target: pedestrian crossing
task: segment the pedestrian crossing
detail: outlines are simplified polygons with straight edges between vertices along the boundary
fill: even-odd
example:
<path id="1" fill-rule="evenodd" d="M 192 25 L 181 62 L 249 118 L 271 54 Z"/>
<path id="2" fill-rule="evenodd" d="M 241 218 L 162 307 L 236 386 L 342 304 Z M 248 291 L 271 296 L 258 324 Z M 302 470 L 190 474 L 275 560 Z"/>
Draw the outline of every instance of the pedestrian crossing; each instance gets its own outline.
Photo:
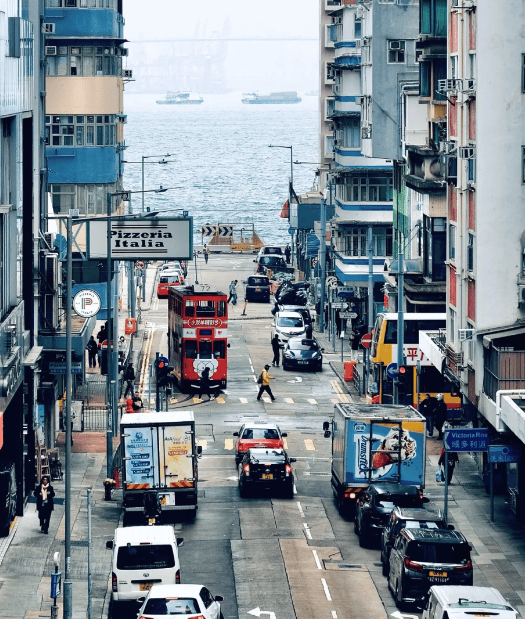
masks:
<path id="1" fill-rule="evenodd" d="M 256 394 L 252 398 L 240 397 L 227 395 L 221 396 L 210 400 L 206 399 L 202 400 L 196 396 L 191 397 L 192 403 L 197 404 L 204 402 L 214 401 L 218 404 L 223 405 L 227 403 L 232 404 L 232 403 L 249 404 L 257 401 Z M 281 398 L 276 396 L 274 403 L 283 402 L 287 404 L 302 404 L 307 403 L 311 405 L 319 405 L 324 403 L 314 398 L 299 398 L 285 397 Z M 351 403 L 351 399 L 349 395 L 345 393 L 337 393 L 335 398 L 330 398 L 330 401 L 335 404 L 340 403 Z M 175 397 L 170 399 L 170 404 L 175 405 L 182 401 L 187 401 L 186 397 L 182 396 L 179 398 Z M 272 400 L 267 396 L 263 394 L 262 401 L 266 403 L 272 403 Z"/>

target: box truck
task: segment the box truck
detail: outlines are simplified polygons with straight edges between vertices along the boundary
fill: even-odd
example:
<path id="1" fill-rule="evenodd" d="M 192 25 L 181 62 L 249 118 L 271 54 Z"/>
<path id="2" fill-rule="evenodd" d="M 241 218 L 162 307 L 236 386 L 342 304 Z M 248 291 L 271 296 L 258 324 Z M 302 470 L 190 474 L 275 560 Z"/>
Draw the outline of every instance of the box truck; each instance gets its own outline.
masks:
<path id="1" fill-rule="evenodd" d="M 394 405 L 378 405 L 337 403 L 335 407 L 330 431 L 330 422 L 324 422 L 325 437 L 332 437 L 332 461 L 331 480 L 332 488 L 340 514 L 354 516 L 356 500 L 372 481 L 391 482 L 408 485 L 414 485 L 423 490 L 425 479 L 426 420 L 420 413 L 410 406 Z"/>
<path id="2" fill-rule="evenodd" d="M 194 415 L 192 411 L 172 411 L 128 414 L 122 415 L 120 424 L 123 449 L 123 505 L 125 512 L 125 521 L 129 522 L 131 513 L 143 513 L 147 516 L 145 496 L 151 497 L 152 491 L 156 491 L 160 512 L 190 511 L 194 517 L 197 507 L 198 473 L 197 459 L 203 449 L 196 444 Z"/>

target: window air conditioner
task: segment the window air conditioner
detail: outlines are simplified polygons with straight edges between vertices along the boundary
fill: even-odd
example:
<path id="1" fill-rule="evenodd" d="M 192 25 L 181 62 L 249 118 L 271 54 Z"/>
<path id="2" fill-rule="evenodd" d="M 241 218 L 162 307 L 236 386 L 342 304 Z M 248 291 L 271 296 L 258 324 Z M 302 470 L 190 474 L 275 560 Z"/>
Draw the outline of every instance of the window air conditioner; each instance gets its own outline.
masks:
<path id="1" fill-rule="evenodd" d="M 524 306 L 525 304 L 525 286 L 523 285 L 519 285 L 518 288 L 518 305 L 520 306 Z"/>
<path id="2" fill-rule="evenodd" d="M 371 137 L 372 129 L 372 125 L 363 125 L 361 129 L 361 135 L 362 139 L 370 139 Z"/>
<path id="3" fill-rule="evenodd" d="M 45 54 L 46 56 L 50 56 L 57 55 L 57 47 L 55 46 L 45 46 Z"/>
<path id="4" fill-rule="evenodd" d="M 475 329 L 458 329 L 458 338 L 460 342 L 466 341 L 468 340 L 472 340 L 475 333 Z"/>
<path id="5" fill-rule="evenodd" d="M 42 32 L 45 34 L 55 34 L 55 23 L 45 23 L 45 21 L 42 25 Z"/>
<path id="6" fill-rule="evenodd" d="M 389 41 L 389 49 L 392 50 L 399 50 L 400 48 L 400 41 L 396 41 Z"/>
<path id="7" fill-rule="evenodd" d="M 121 48 L 121 55 L 124 56 L 129 56 L 129 49 L 127 48 Z"/>
<path id="8" fill-rule="evenodd" d="M 369 46 L 370 44 L 370 37 L 365 37 L 361 39 L 361 46 Z"/>
<path id="9" fill-rule="evenodd" d="M 462 83 L 461 88 L 461 92 L 465 93 L 474 91 L 476 87 L 476 80 L 474 79 L 465 79 L 461 80 Z"/>
<path id="10" fill-rule="evenodd" d="M 364 101 L 364 97 L 362 96 L 356 96 L 355 99 L 355 104 L 360 106 L 363 105 Z"/>
<path id="11" fill-rule="evenodd" d="M 443 93 L 448 92 L 452 92 L 458 90 L 458 85 L 461 89 L 461 84 L 462 80 L 456 79 L 439 79 L 438 82 L 438 92 Z"/>
<path id="12" fill-rule="evenodd" d="M 127 115 L 123 115 L 123 114 L 121 115 L 117 115 L 117 121 L 121 124 L 127 124 Z"/>
<path id="13" fill-rule="evenodd" d="M 124 71 L 123 69 L 123 77 L 126 79 L 132 79 L 133 73 L 133 71 L 129 69 L 125 69 Z"/>
<path id="14" fill-rule="evenodd" d="M 334 93 L 335 94 L 339 94 L 340 90 L 340 85 L 338 84 L 334 84 L 332 88 Z"/>
<path id="15" fill-rule="evenodd" d="M 475 156 L 475 146 L 471 146 L 467 147 L 460 147 L 459 150 L 459 157 L 462 159 L 473 159 Z"/>

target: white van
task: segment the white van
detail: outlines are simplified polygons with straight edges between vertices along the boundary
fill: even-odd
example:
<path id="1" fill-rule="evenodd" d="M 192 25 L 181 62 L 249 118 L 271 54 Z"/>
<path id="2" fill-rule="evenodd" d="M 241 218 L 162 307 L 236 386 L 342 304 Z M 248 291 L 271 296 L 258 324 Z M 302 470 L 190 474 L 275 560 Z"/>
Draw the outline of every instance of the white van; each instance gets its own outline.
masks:
<path id="1" fill-rule="evenodd" d="M 493 619 L 516 619 L 517 612 L 500 593 L 497 589 L 489 587 L 469 586 L 445 586 L 441 585 L 430 587 L 428 603 L 423 613 L 422 619 L 472 619 L 472 617 L 489 617 Z"/>
<path id="2" fill-rule="evenodd" d="M 180 584 L 180 566 L 178 552 L 178 546 L 183 543 L 183 538 L 176 538 L 173 527 L 169 525 L 161 526 L 140 526 L 115 529 L 114 540 L 106 542 L 106 548 L 113 550 L 112 561 L 112 593 L 114 602 L 133 601 L 145 596 L 154 584 Z"/>

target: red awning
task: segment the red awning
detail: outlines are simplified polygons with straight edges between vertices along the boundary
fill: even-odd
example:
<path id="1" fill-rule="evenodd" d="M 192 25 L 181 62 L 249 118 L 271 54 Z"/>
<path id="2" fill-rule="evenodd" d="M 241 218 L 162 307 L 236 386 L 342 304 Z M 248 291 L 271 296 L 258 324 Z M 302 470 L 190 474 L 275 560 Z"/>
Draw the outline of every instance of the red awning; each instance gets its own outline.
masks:
<path id="1" fill-rule="evenodd" d="M 283 205 L 280 216 L 281 218 L 285 218 L 288 219 L 289 217 L 289 200 L 286 200 L 286 201 Z"/>

